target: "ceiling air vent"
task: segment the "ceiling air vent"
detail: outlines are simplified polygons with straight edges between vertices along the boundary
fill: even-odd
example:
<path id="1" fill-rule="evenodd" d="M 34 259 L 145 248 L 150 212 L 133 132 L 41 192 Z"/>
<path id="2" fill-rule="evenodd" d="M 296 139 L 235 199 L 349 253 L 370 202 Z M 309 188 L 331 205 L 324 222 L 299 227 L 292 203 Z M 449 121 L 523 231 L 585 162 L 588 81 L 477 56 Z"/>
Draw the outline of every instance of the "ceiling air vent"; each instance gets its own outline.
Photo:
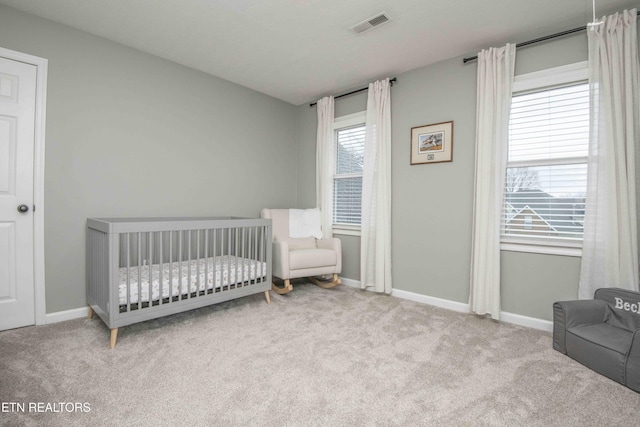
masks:
<path id="1" fill-rule="evenodd" d="M 383 24 L 390 21 L 391 19 L 387 14 L 383 12 L 378 14 L 359 23 L 349 28 L 355 33 L 359 34 L 363 33 Z"/>

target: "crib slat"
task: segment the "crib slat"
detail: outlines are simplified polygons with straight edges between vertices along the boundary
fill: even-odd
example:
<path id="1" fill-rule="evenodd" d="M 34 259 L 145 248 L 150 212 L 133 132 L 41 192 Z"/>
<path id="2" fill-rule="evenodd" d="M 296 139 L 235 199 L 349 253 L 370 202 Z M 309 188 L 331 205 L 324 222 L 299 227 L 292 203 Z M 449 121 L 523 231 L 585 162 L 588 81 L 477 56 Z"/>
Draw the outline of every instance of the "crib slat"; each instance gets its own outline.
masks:
<path id="1" fill-rule="evenodd" d="M 163 232 L 159 232 L 158 241 L 159 246 L 158 250 L 159 256 L 159 285 L 158 283 L 159 291 L 159 300 L 158 304 L 162 306 L 164 293 L 163 270 L 163 261 L 162 259 L 164 254 L 163 247 Z"/>
<path id="2" fill-rule="evenodd" d="M 228 268 L 224 266 L 224 262 L 226 256 L 225 251 L 225 241 L 226 243 L 225 233 L 226 229 L 222 228 L 221 233 L 220 240 L 221 238 L 220 247 L 220 265 L 221 285 L 220 290 L 224 292 L 225 286 L 225 274 L 224 270 Z"/>
<path id="3" fill-rule="evenodd" d="M 153 236 L 153 232 L 147 232 L 148 257 L 147 261 L 148 281 L 148 307 L 151 307 L 153 304 L 153 272 L 152 268 L 153 256 L 153 243 L 154 239 Z"/>
<path id="4" fill-rule="evenodd" d="M 257 260 L 258 254 L 259 240 L 258 231 L 258 227 L 252 227 L 252 233 L 254 236 L 254 245 L 253 250 L 251 254 L 251 259 L 253 260 Z M 255 278 L 254 276 L 255 283 L 258 283 L 258 274 L 259 276 L 258 264 L 255 264 Z"/>
<path id="5" fill-rule="evenodd" d="M 208 236 L 209 238 L 209 230 L 204 230 L 204 258 L 205 262 L 204 263 L 205 273 L 204 280 L 205 284 L 204 288 L 205 290 L 205 294 L 208 293 L 209 267 L 208 269 L 209 259 L 209 253 L 208 249 L 209 241 Z"/>
<path id="6" fill-rule="evenodd" d="M 228 281 L 229 289 L 231 289 L 232 282 L 231 277 L 231 262 L 232 240 L 232 233 L 233 228 L 229 228 L 228 230 L 227 237 L 228 241 L 227 242 L 227 261 Z"/>
<path id="7" fill-rule="evenodd" d="M 230 269 L 233 265 L 233 273 L 234 275 L 232 284 L 236 286 L 238 281 L 237 272 L 237 227 L 233 229 L 233 234 L 230 239 L 229 252 L 229 256 L 233 263 L 230 262 Z M 231 277 L 230 280 L 231 283 Z M 233 250 L 233 255 L 232 253 Z"/>
<path id="8" fill-rule="evenodd" d="M 127 308 L 127 312 L 131 312 L 130 291 L 130 283 L 131 279 L 130 274 L 131 263 L 130 254 L 130 233 L 126 233 L 126 291 L 126 297 L 125 301 Z"/>
<path id="9" fill-rule="evenodd" d="M 254 227 L 249 227 L 248 238 L 248 258 L 253 259 L 253 247 L 252 243 L 253 241 L 253 237 Z M 251 273 L 251 265 L 250 263 L 249 270 L 249 282 L 250 284 L 253 279 L 255 279 Z"/>
<path id="10" fill-rule="evenodd" d="M 217 266 L 218 262 L 218 258 L 216 248 L 217 250 L 217 229 L 213 229 L 212 233 L 213 243 L 213 250 L 212 254 L 213 260 L 213 286 L 214 292 L 217 292 L 217 278 L 218 270 Z M 222 279 L 221 277 L 221 282 L 219 283 L 222 283 Z"/>
<path id="11" fill-rule="evenodd" d="M 263 267 L 264 257 L 264 248 L 266 232 L 263 226 L 261 232 L 260 247 L 260 257 L 259 255 L 260 264 L 261 282 L 264 275 Z"/>
<path id="12" fill-rule="evenodd" d="M 254 227 L 254 247 L 252 257 L 253 260 L 258 260 L 259 248 L 260 241 L 258 232 L 259 228 L 258 227 Z M 258 264 L 256 264 L 255 269 L 255 283 L 258 283 L 259 272 L 258 268 Z"/>
<path id="13" fill-rule="evenodd" d="M 246 265 L 245 260 L 245 245 L 246 231 L 246 227 L 242 227 L 241 244 L 241 252 L 242 264 L 241 281 L 242 285 L 244 285 L 245 279 L 245 269 Z"/>
<path id="14" fill-rule="evenodd" d="M 262 268 L 262 261 L 260 255 L 260 247 L 263 239 L 261 236 L 261 227 L 256 227 L 256 236 L 258 240 L 257 239 L 256 255 L 255 259 L 257 260 L 259 267 L 259 274 L 258 272 L 258 268 L 257 266 L 257 271 L 256 273 L 257 277 L 260 277 L 260 282 L 262 282 L 263 273 Z"/>
<path id="15" fill-rule="evenodd" d="M 241 275 L 242 285 L 245 286 L 245 280 L 246 282 L 248 278 L 248 272 L 245 273 L 246 263 L 246 231 L 247 231 L 246 227 L 242 227 L 241 232 L 241 239 L 240 237 L 241 245 L 241 250 L 242 268 Z M 248 286 L 248 281 L 246 284 Z"/>
<path id="16" fill-rule="evenodd" d="M 188 275 L 187 288 L 188 298 L 191 298 L 192 288 L 191 262 L 192 260 L 191 256 L 192 240 L 192 234 L 191 230 L 187 230 L 188 236 L 188 245 L 187 249 L 188 257 L 188 261 L 187 265 L 188 271 Z"/>
<path id="17" fill-rule="evenodd" d="M 138 276 L 137 280 L 138 284 L 137 307 L 139 311 L 142 307 L 142 303 L 141 299 L 142 295 L 142 265 L 141 267 L 142 259 L 142 241 L 141 232 L 137 232 L 138 248 L 138 255 L 137 259 L 138 265 Z"/>
<path id="18" fill-rule="evenodd" d="M 241 285 L 238 270 L 240 266 L 239 257 L 239 235 L 240 229 L 236 227 L 234 234 L 234 242 L 235 264 L 235 268 L 234 266 L 235 274 L 235 284 L 237 288 L 239 284 L 240 285 Z"/>
<path id="19" fill-rule="evenodd" d="M 271 226 L 263 226 L 263 243 L 264 247 L 263 268 L 263 276 L 271 282 L 271 277 L 272 248 L 272 231 Z M 267 277 L 268 273 L 270 275 Z"/>
<path id="20" fill-rule="evenodd" d="M 259 227 L 255 227 L 255 239 L 256 237 L 255 244 L 254 253 L 252 259 L 256 260 L 255 274 L 256 276 L 256 283 L 259 283 L 258 278 L 261 277 L 261 262 L 259 262 L 259 248 L 260 242 Z"/>
<path id="21" fill-rule="evenodd" d="M 201 287 L 200 266 L 200 230 L 196 230 L 196 272 L 197 276 L 196 281 L 196 285 L 197 289 L 196 296 L 199 296 L 199 292 L 201 291 Z"/>
<path id="22" fill-rule="evenodd" d="M 183 258 L 183 231 L 178 231 L 178 240 L 179 238 L 178 247 L 178 258 L 179 274 L 178 278 L 179 282 L 179 300 L 184 299 L 183 294 L 184 296 L 183 289 L 183 276 L 182 272 Z"/>
<path id="23" fill-rule="evenodd" d="M 264 234 L 262 230 L 262 227 L 257 227 L 257 230 L 259 242 L 259 247 L 256 253 L 256 258 L 259 262 L 260 268 L 260 281 L 263 282 L 262 278 L 264 277 L 265 273 L 263 269 L 262 246 L 265 238 L 264 239 Z M 271 242 L 268 243 L 271 244 Z"/>
<path id="24" fill-rule="evenodd" d="M 169 230 L 169 249 L 168 247 L 169 253 L 169 302 L 173 302 L 173 256 L 172 258 L 173 252 L 173 232 Z"/>
<path id="25" fill-rule="evenodd" d="M 231 276 L 229 273 L 229 251 L 231 239 L 231 230 L 227 228 L 222 230 L 222 236 L 223 240 L 222 242 L 223 246 L 222 250 L 223 258 L 227 260 L 223 263 L 223 267 L 225 271 L 224 277 L 226 277 L 225 286 L 222 287 L 222 290 L 225 291 L 231 286 Z"/>

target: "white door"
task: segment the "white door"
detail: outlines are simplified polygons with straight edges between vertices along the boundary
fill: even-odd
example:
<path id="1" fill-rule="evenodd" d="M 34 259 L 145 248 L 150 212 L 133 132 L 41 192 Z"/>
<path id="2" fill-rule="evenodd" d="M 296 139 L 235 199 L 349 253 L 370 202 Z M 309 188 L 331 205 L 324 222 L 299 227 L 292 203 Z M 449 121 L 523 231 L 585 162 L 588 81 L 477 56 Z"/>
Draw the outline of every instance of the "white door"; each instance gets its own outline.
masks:
<path id="1" fill-rule="evenodd" d="M 16 61 L 0 58 L 0 330 L 35 324 L 34 271 L 34 219 L 33 214 L 34 192 L 34 148 L 35 126 L 36 66 Z"/>

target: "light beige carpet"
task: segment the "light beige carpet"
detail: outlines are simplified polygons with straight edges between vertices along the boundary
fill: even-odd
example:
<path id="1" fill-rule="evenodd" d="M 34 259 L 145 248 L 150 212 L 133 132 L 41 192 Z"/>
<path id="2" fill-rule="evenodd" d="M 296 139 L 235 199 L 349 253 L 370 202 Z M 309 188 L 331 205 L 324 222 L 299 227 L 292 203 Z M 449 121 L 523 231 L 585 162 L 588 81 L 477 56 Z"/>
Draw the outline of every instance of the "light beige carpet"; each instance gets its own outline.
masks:
<path id="1" fill-rule="evenodd" d="M 24 328 L 0 333 L 0 401 L 3 405 L 22 403 L 26 409 L 0 412 L 0 424 L 61 426 L 80 425 L 274 425 L 401 425 L 606 426 L 638 424 L 639 395 L 552 350 L 550 334 L 342 286 L 329 290 L 298 282 L 293 293 L 282 297 L 272 293 L 272 305 L 266 305 L 262 294 L 120 329 L 117 347 L 109 351 L 109 332 L 101 320 L 76 320 L 45 326 Z M 64 412 L 30 412 L 29 403 L 38 410 L 47 410 L 46 403 L 83 403 L 91 412 L 65 412 L 70 406 L 49 406 Z"/>

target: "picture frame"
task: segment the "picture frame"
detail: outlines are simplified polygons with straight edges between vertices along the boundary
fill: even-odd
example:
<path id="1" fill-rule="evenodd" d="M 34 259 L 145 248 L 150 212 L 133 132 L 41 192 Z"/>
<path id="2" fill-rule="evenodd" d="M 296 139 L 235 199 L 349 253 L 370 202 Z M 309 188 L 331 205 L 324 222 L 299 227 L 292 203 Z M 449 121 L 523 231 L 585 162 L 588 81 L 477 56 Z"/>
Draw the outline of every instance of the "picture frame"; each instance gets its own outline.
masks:
<path id="1" fill-rule="evenodd" d="M 452 162 L 453 146 L 453 121 L 439 123 L 421 126 L 411 128 L 410 165 L 446 162 Z"/>

